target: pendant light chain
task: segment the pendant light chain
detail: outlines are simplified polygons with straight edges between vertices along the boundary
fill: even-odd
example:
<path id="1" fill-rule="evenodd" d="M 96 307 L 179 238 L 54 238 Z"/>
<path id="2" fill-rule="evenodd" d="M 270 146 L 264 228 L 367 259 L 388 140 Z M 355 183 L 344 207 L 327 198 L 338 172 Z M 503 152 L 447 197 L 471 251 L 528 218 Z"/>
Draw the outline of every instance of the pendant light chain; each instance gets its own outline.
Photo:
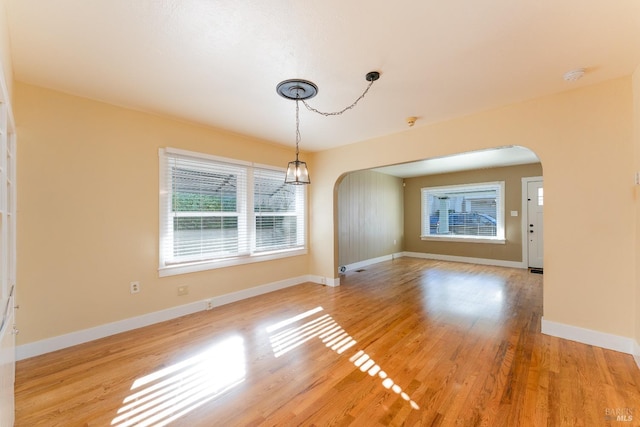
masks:
<path id="1" fill-rule="evenodd" d="M 296 98 L 296 154 L 296 160 L 298 160 L 299 150 L 299 143 L 301 140 L 300 128 L 299 111 L 299 98 Z"/>
<path id="2" fill-rule="evenodd" d="M 295 160 L 288 163 L 287 169 L 285 175 L 285 184 L 299 185 L 310 184 L 310 180 L 306 162 L 299 160 L 299 145 L 301 140 L 300 125 L 300 108 L 299 103 L 301 101 L 309 111 L 317 113 L 324 116 L 331 116 L 340 115 L 356 106 L 361 99 L 367 94 L 374 81 L 379 79 L 380 73 L 376 71 L 372 71 L 366 74 L 365 78 L 369 83 L 364 91 L 353 103 L 342 110 L 337 112 L 322 112 L 308 105 L 305 100 L 312 98 L 317 94 L 318 90 L 317 86 L 311 81 L 300 79 L 291 79 L 280 82 L 276 87 L 277 93 L 284 98 L 296 101 L 296 115 Z"/>
<path id="3" fill-rule="evenodd" d="M 370 80 L 368 85 L 362 94 L 350 105 L 344 108 L 343 110 L 335 112 L 323 112 L 316 109 L 312 107 L 304 100 L 302 100 L 303 103 L 308 110 L 319 114 L 325 116 L 335 116 L 340 115 L 349 110 L 354 108 L 358 103 L 359 101 L 363 99 L 373 84 L 375 80 Z"/>

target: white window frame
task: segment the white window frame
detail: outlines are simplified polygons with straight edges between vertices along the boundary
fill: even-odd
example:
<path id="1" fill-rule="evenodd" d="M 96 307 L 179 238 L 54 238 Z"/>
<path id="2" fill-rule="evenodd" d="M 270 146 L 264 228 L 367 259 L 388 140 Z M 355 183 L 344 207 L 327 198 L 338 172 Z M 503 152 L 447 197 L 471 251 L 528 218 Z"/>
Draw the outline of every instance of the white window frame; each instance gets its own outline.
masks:
<path id="1" fill-rule="evenodd" d="M 505 185 L 504 181 L 496 181 L 494 182 L 472 183 L 467 184 L 432 187 L 421 188 L 421 239 L 431 241 L 465 242 L 470 243 L 481 243 L 506 244 L 505 231 Z M 428 195 L 435 193 L 462 192 L 467 191 L 498 190 L 498 198 L 496 208 L 496 236 L 453 235 L 447 235 L 431 234 L 431 230 L 430 217 L 431 207 L 428 202 Z"/>
<path id="2" fill-rule="evenodd" d="M 282 173 L 283 182 L 286 173 L 285 169 L 200 153 L 168 147 L 159 149 L 159 276 L 162 277 L 207 270 L 302 255 L 307 254 L 306 186 L 295 186 L 299 196 L 303 199 L 298 205 L 296 215 L 298 219 L 298 246 L 293 248 L 279 249 L 268 251 L 257 251 L 255 245 L 255 220 L 256 214 L 253 208 L 253 197 L 254 187 L 253 176 L 256 169 L 277 171 Z M 233 213 L 217 212 L 213 216 L 238 216 L 238 227 L 244 237 L 239 243 L 239 253 L 232 256 L 214 257 L 206 260 L 188 261 L 181 262 L 173 259 L 173 226 L 168 226 L 175 214 L 172 210 L 172 191 L 171 178 L 168 174 L 170 157 L 176 155 L 214 163 L 224 163 L 245 171 L 238 181 L 245 186 L 245 198 L 239 198 L 237 211 Z M 187 212 L 179 216 L 197 216 L 197 212 Z M 212 216 L 208 211 L 204 216 Z"/>

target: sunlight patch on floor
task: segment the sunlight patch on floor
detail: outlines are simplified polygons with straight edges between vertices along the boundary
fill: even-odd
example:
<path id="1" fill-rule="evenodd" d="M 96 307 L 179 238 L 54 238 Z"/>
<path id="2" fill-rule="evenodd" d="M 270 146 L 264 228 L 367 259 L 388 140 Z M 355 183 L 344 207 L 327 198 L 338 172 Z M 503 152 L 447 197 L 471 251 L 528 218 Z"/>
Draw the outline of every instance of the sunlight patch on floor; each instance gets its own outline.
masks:
<path id="1" fill-rule="evenodd" d="M 111 425 L 117 427 L 142 426 L 165 426 L 244 381 L 246 373 L 246 362 L 244 340 L 239 336 L 234 336 L 212 346 L 208 349 L 188 359 L 152 373 L 136 380 L 131 387 L 132 394 L 125 398 L 117 416 L 112 420 Z"/>
<path id="2" fill-rule="evenodd" d="M 301 320 L 306 319 L 323 311 L 323 307 L 318 307 L 265 328 L 270 334 L 272 347 L 275 357 L 279 357 L 315 338 L 321 339 L 325 346 L 341 355 L 357 343 L 329 314 L 323 314 L 301 325 L 288 327 Z M 420 408 L 401 387 L 388 377 L 387 373 L 372 359 L 363 350 L 359 350 L 348 360 L 363 372 L 367 372 L 371 377 L 378 376 L 382 381 L 382 386 L 386 389 L 393 391 L 410 404 L 412 408 L 416 410 Z"/>

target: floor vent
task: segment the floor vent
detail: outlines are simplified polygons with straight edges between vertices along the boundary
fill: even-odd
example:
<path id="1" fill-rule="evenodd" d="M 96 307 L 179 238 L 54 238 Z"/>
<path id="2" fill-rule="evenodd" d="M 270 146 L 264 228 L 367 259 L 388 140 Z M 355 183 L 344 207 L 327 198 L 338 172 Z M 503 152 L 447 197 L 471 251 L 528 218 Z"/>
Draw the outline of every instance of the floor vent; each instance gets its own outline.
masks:
<path id="1" fill-rule="evenodd" d="M 354 271 L 358 272 L 362 272 L 366 270 L 364 269 L 358 269 Z"/>
<path id="2" fill-rule="evenodd" d="M 543 274 L 543 268 L 530 268 L 530 272 L 532 273 L 539 274 Z"/>

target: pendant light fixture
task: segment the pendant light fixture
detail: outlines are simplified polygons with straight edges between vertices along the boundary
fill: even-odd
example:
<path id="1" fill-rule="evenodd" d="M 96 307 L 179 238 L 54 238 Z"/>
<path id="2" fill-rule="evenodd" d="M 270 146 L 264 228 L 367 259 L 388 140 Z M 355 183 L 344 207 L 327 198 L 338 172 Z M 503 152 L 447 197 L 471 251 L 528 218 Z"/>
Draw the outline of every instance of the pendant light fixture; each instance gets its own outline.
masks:
<path id="1" fill-rule="evenodd" d="M 310 179 L 306 163 L 299 160 L 299 145 L 301 137 L 299 127 L 299 102 L 313 97 L 317 94 L 318 90 L 317 86 L 310 81 L 298 79 L 290 79 L 282 82 L 277 85 L 277 91 L 282 97 L 296 101 L 296 134 L 295 138 L 296 150 L 295 152 L 296 156 L 294 161 L 288 163 L 288 167 L 286 172 L 285 183 L 297 185 L 310 184 Z"/>
<path id="2" fill-rule="evenodd" d="M 302 102 L 308 110 L 326 116 L 341 115 L 346 111 L 353 108 L 367 93 L 374 81 L 378 80 L 380 76 L 379 72 L 373 71 L 368 73 L 365 77 L 369 84 L 360 97 L 350 105 L 342 110 L 328 113 L 317 110 L 309 106 L 305 101 L 315 96 L 318 92 L 318 86 L 311 81 L 300 79 L 291 79 L 280 82 L 276 88 L 278 94 L 283 97 L 290 100 L 295 100 L 296 104 L 296 136 L 295 143 L 296 149 L 295 153 L 296 155 L 295 160 L 288 163 L 288 167 L 286 172 L 285 183 L 296 185 L 310 184 L 310 178 L 307 166 L 305 162 L 299 160 L 299 145 L 301 138 L 300 131 L 299 108 L 299 103 Z"/>

